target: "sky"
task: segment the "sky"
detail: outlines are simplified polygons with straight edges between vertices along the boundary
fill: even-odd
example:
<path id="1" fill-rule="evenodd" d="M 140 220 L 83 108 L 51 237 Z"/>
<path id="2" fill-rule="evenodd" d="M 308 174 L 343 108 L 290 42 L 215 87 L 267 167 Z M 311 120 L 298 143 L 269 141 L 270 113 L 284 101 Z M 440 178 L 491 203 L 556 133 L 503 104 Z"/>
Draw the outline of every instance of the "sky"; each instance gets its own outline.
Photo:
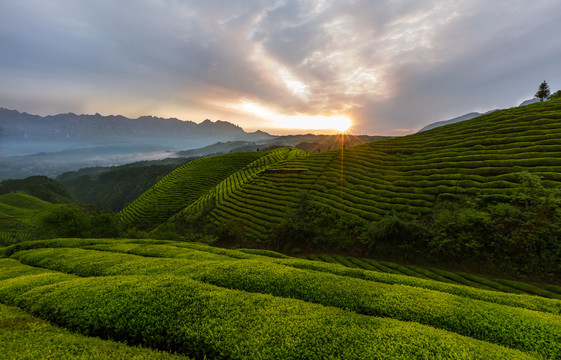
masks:
<path id="1" fill-rule="evenodd" d="M 82 114 L 122 115 L 133 118 L 150 115 L 200 122 L 206 119 L 230 121 L 249 131 L 260 129 L 275 134 L 314 132 L 325 133 L 332 129 L 349 127 L 352 134 L 403 135 L 415 132 L 429 123 L 449 119 L 469 112 L 511 107 L 533 97 L 540 83 L 546 79 L 552 91 L 561 89 L 561 0 L 288 0 L 272 1 L 248 0 L 0 0 L 0 107 L 42 115 L 72 112 Z"/>

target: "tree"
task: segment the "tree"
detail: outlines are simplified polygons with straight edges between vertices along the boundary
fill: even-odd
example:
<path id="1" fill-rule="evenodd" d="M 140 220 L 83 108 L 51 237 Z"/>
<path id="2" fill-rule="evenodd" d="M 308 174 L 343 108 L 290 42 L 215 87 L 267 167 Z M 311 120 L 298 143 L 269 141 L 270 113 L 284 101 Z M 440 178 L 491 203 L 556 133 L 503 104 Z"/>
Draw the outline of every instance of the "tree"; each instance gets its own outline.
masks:
<path id="1" fill-rule="evenodd" d="M 540 99 L 540 101 L 542 101 L 547 98 L 550 94 L 550 90 L 548 85 L 546 81 L 544 80 L 540 85 L 538 90 L 535 95 L 535 97 Z"/>
<path id="2" fill-rule="evenodd" d="M 561 90 L 557 90 L 557 91 L 552 94 L 552 95 L 548 97 L 548 100 L 559 99 L 561 98 Z"/>

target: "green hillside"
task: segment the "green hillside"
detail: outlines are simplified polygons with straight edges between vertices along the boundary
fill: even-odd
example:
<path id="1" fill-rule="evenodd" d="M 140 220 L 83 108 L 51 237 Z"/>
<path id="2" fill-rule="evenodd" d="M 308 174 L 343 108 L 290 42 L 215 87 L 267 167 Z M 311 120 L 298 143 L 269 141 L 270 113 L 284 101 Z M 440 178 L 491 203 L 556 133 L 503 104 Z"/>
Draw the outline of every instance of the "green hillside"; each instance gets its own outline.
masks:
<path id="1" fill-rule="evenodd" d="M 22 241 L 44 239 L 56 237 L 118 237 L 122 227 L 116 220 L 114 214 L 108 212 L 102 208 L 95 206 L 88 206 L 76 203 L 66 204 L 53 204 L 25 194 L 18 193 L 0 194 L 0 247 L 17 243 Z"/>
<path id="2" fill-rule="evenodd" d="M 29 195 L 17 193 L 11 193 L 0 195 L 0 245 L 7 245 L 30 239 L 31 233 L 31 229 L 34 219 L 40 214 L 54 207 L 54 205 L 50 203 Z"/>
<path id="3" fill-rule="evenodd" d="M 262 170 L 273 163 L 296 156 L 306 155 L 304 151 L 286 148 L 269 151 L 229 154 L 195 160 L 188 163 L 171 172 L 119 213 L 119 217 L 125 225 L 150 229 L 160 224 L 190 205 L 201 197 L 205 196 L 226 178 L 240 170 Z"/>
<path id="4" fill-rule="evenodd" d="M 0 182 L 0 194 L 15 193 L 22 193 L 30 195 L 51 203 L 69 203 L 74 201 L 72 196 L 61 183 L 45 176 L 32 176 L 24 179 L 10 179 Z"/>
<path id="5" fill-rule="evenodd" d="M 502 267 L 528 273 L 560 273 L 561 267 L 544 264 L 559 263 L 561 229 L 555 227 L 561 220 L 561 203 L 555 189 L 561 184 L 561 100 L 550 101 L 495 112 L 473 119 L 408 136 L 378 141 L 340 150 L 312 154 L 270 164 L 254 172 L 238 171 L 243 166 L 224 166 L 241 154 L 235 154 L 230 158 L 213 157 L 204 159 L 201 168 L 225 169 L 210 181 L 206 180 L 206 172 L 188 164 L 175 171 L 120 214 L 129 223 L 134 224 L 138 215 L 150 229 L 170 218 L 170 223 L 180 234 L 185 228 L 183 220 L 201 213 L 206 221 L 220 227 L 236 228 L 252 240 L 254 245 L 261 243 L 285 251 L 301 248 L 341 250 L 352 253 L 353 249 L 411 254 L 423 251 L 434 258 L 454 261 L 458 259 L 480 259 L 488 263 L 503 262 Z M 400 243 L 386 243 L 376 240 L 384 230 L 397 226 L 397 232 L 406 230 Z M 306 223 L 316 227 L 316 235 L 307 235 Z M 406 221 L 415 221 L 412 231 Z M 326 231 L 335 224 L 341 229 Z M 529 258 L 521 257 L 525 252 L 530 253 Z M 199 180 L 192 180 L 195 173 Z"/>
<path id="6" fill-rule="evenodd" d="M 474 119 L 417 134 L 370 143 L 342 150 L 312 155 L 273 166 L 270 171 L 260 173 L 255 181 L 234 192 L 236 196 L 218 204 L 215 211 L 220 217 L 237 216 L 252 224 L 270 220 L 279 223 L 283 213 L 268 212 L 269 208 L 281 208 L 298 203 L 294 194 L 309 192 L 310 199 L 341 212 L 357 216 L 370 221 L 377 220 L 394 210 L 411 214 L 427 213 L 438 197 L 444 194 L 465 195 L 510 195 L 519 185 L 514 174 L 524 170 L 542 177 L 546 186 L 561 186 L 561 101 L 550 101 L 523 107 L 499 111 Z M 264 203 L 250 201 L 252 197 L 262 197 L 266 195 Z M 261 218 L 258 214 L 271 214 L 269 219 Z"/>
<path id="7" fill-rule="evenodd" d="M 57 176 L 56 180 L 66 187 L 78 202 L 89 204 L 98 204 L 116 212 L 120 211 L 128 204 L 132 202 L 151 187 L 163 177 L 172 171 L 195 158 L 168 158 L 163 160 L 143 161 L 119 166 L 103 167 L 95 167 L 83 168 L 77 171 L 67 172 Z"/>
<path id="8" fill-rule="evenodd" d="M 561 301 L 528 295 L 512 294 L 381 272 L 347 268 L 341 265 L 291 258 L 272 252 L 226 250 L 195 243 L 149 240 L 57 239 L 19 243 L 8 248 L 6 259 L 0 259 L 0 304 L 17 307 L 31 315 L 55 323 L 72 332 L 185 355 L 193 358 L 234 359 L 260 358 L 275 359 L 331 358 L 336 359 L 422 359 L 445 358 L 470 359 L 561 359 Z M 48 347 L 48 339 L 37 338 L 37 346 Z M 10 347 L 17 339 L 12 338 L 5 346 Z M 9 331 L 15 331 L 7 322 Z"/>

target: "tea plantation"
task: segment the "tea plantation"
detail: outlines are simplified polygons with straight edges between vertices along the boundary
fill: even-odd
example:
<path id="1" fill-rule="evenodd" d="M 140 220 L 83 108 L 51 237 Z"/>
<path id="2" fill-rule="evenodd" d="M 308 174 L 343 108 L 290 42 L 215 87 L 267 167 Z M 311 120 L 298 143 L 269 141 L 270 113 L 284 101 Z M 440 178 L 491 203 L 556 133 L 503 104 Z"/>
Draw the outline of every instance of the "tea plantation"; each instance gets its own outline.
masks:
<path id="1" fill-rule="evenodd" d="M 120 221 L 129 226 L 137 226 L 142 228 L 151 229 L 160 224 L 201 198 L 206 199 L 214 188 L 234 173 L 241 171 L 241 173 L 253 173 L 264 168 L 273 163 L 285 159 L 307 154 L 299 150 L 285 148 L 271 151 L 240 153 L 221 155 L 192 161 L 171 172 L 146 192 L 119 213 Z"/>
<path id="2" fill-rule="evenodd" d="M 501 111 L 416 134 L 331 151 L 310 153 L 290 148 L 224 155 L 194 160 L 174 170 L 116 215 L 86 210 L 79 205 L 53 205 L 25 194 L 0 195 L 0 357 L 19 358 L 338 359 L 561 359 L 561 144 L 561 99 Z M 484 277 L 460 270 L 444 270 L 437 265 L 422 267 L 379 259 L 416 259 L 457 262 L 459 267 L 500 270 L 514 278 L 528 276 L 551 280 L 552 285 L 537 286 L 496 276 Z M 279 249 L 286 253 L 316 254 L 295 258 L 268 249 Z M 29 234 L 38 216 L 43 223 L 34 233 L 34 241 Z M 222 248 L 184 240 L 217 242 Z M 67 232 L 60 236 L 57 225 Z"/>
<path id="3" fill-rule="evenodd" d="M 438 199 L 480 196 L 492 199 L 506 199 L 520 189 L 519 172 L 527 172 L 540 178 L 545 186 L 551 188 L 561 186 L 561 100 L 551 100 L 526 106 L 498 111 L 473 119 L 412 135 L 369 143 L 349 148 L 303 156 L 301 152 L 293 158 L 278 162 L 270 162 L 253 172 L 235 165 L 219 174 L 215 170 L 220 169 L 241 154 L 229 154 L 230 158 L 213 157 L 189 164 L 173 172 L 121 213 L 122 218 L 131 223 L 145 216 L 144 223 L 154 226 L 170 218 L 197 212 L 206 204 L 213 203 L 207 217 L 214 223 L 241 222 L 245 230 L 260 240 L 269 238 L 275 227 L 283 222 L 288 211 L 298 208 L 304 196 L 311 202 L 346 216 L 365 222 L 378 221 L 384 216 L 396 212 L 412 216 L 429 213 Z M 191 167 L 199 180 L 186 173 Z M 174 197 L 177 203 L 165 199 Z M 207 181 L 208 172 L 214 175 Z"/>
<path id="4" fill-rule="evenodd" d="M 73 357 L 92 346 L 100 356 L 124 358 L 130 353 L 140 358 L 165 358 L 167 353 L 194 358 L 240 359 L 255 358 L 280 359 L 430 359 L 439 358 L 476 359 L 561 359 L 561 301 L 529 295 L 505 293 L 436 281 L 287 257 L 274 252 L 249 250 L 227 250 L 196 243 L 153 240 L 56 239 L 21 243 L 7 247 L 6 258 L 0 260 L 0 303 L 2 347 L 18 358 L 42 349 Z M 26 348 L 21 345 L 28 339 L 34 339 L 33 347 Z M 21 338 L 20 334 L 25 327 L 34 329 Z"/>

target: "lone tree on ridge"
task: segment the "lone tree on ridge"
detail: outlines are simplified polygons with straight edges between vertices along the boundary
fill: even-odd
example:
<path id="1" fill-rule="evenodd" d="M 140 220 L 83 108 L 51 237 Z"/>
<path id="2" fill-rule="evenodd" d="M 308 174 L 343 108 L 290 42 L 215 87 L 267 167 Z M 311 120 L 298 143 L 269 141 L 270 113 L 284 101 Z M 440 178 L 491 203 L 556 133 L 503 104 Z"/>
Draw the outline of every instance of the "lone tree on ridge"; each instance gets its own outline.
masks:
<path id="1" fill-rule="evenodd" d="M 546 81 L 545 80 L 540 84 L 539 88 L 534 97 L 539 98 L 541 102 L 542 101 L 547 98 L 550 94 L 550 90 L 548 85 Z"/>

